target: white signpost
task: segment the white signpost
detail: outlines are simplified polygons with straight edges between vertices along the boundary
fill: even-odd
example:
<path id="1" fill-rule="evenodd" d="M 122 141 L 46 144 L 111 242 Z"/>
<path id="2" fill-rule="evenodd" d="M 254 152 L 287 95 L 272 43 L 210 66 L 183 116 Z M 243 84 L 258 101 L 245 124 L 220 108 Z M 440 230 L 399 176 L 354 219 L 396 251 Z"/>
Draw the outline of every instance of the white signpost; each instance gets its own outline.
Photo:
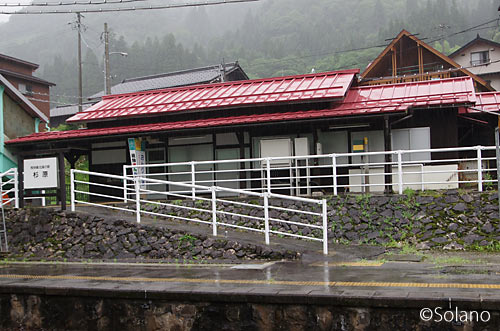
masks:
<path id="1" fill-rule="evenodd" d="M 58 163 L 56 157 L 52 157 L 48 158 L 28 159 L 24 159 L 24 189 L 41 189 L 56 188 L 59 186 L 58 179 Z"/>

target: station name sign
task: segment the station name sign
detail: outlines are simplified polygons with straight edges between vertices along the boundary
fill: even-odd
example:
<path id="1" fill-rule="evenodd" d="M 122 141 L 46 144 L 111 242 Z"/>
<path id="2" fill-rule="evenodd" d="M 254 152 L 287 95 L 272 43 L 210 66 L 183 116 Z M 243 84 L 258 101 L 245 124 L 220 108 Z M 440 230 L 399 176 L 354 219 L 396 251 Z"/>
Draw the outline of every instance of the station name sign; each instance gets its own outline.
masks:
<path id="1" fill-rule="evenodd" d="M 24 159 L 24 189 L 37 189 L 56 188 L 59 186 L 58 179 L 58 163 L 56 157 L 52 157 L 48 158 L 28 159 Z"/>
<path id="2" fill-rule="evenodd" d="M 139 138 L 129 138 L 128 141 L 131 163 L 132 166 L 138 166 L 145 165 L 146 163 L 145 141 Z M 140 184 L 141 188 L 146 188 L 145 182 L 142 178 L 146 173 L 146 169 L 143 167 L 133 167 L 133 175 L 138 176 L 140 180 Z"/>

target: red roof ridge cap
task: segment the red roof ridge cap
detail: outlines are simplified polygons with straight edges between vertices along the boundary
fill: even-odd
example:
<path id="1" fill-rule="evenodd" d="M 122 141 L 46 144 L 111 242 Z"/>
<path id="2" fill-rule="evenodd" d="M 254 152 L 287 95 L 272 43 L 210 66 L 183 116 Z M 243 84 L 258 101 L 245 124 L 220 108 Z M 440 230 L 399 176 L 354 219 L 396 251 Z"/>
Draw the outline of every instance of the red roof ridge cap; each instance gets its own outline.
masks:
<path id="1" fill-rule="evenodd" d="M 278 77 L 273 77 L 261 78 L 250 80 L 244 80 L 227 82 L 206 84 L 199 84 L 187 86 L 180 87 L 176 87 L 153 90 L 118 94 L 106 95 L 102 97 L 102 100 L 114 99 L 127 96 L 150 95 L 162 93 L 168 91 L 177 91 L 192 90 L 200 88 L 214 87 L 237 85 L 241 85 L 255 83 L 260 82 L 264 83 L 268 81 L 272 81 L 294 79 L 325 76 L 336 74 L 359 74 L 360 69 L 347 69 L 345 70 L 340 70 L 316 73 L 303 74 L 299 75 L 293 75 Z"/>
<path id="2" fill-rule="evenodd" d="M 480 96 L 487 95 L 500 94 L 500 91 L 489 91 L 487 92 L 477 92 L 476 95 Z"/>

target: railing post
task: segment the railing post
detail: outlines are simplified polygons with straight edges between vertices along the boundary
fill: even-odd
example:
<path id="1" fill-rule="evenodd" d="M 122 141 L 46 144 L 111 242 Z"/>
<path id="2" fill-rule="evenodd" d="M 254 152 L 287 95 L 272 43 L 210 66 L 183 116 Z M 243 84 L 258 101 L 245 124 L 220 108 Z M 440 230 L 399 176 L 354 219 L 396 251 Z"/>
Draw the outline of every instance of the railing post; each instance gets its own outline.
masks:
<path id="1" fill-rule="evenodd" d="M 70 169 L 70 207 L 72 212 L 76 211 L 75 210 L 75 177 L 74 170 L 76 169 Z"/>
<path id="2" fill-rule="evenodd" d="M 18 182 L 19 178 L 18 173 L 18 169 L 16 168 L 14 168 L 14 190 L 15 204 L 15 208 L 19 208 L 19 189 Z"/>
<path id="3" fill-rule="evenodd" d="M 136 196 L 136 217 L 137 223 L 139 223 L 141 222 L 141 218 L 140 211 L 141 213 L 140 206 L 140 187 L 139 180 L 137 176 L 134 176 L 135 198 Z"/>
<path id="4" fill-rule="evenodd" d="M 191 184 L 193 185 L 192 188 L 192 200 L 195 200 L 196 198 L 196 189 L 194 186 L 196 181 L 195 166 L 194 160 L 190 162 L 191 168 Z"/>
<path id="5" fill-rule="evenodd" d="M 323 253 L 324 255 L 328 255 L 328 228 L 327 207 L 327 203 L 326 199 L 322 199 L 322 212 L 323 240 Z"/>
<path id="6" fill-rule="evenodd" d="M 269 233 L 269 195 L 268 193 L 264 193 L 264 210 L 265 230 L 265 241 L 266 245 L 269 245 L 270 244 Z"/>
<path id="7" fill-rule="evenodd" d="M 127 203 L 127 182 L 128 184 L 127 177 L 127 166 L 125 165 L 123 165 L 123 193 L 124 203 Z"/>
<path id="8" fill-rule="evenodd" d="M 213 232 L 213 236 L 217 236 L 217 209 L 216 202 L 217 204 L 216 197 L 216 191 L 215 187 L 212 187 L 211 189 L 212 207 L 212 218 Z"/>
<path id="9" fill-rule="evenodd" d="M 271 175 L 270 162 L 270 158 L 266 158 L 266 170 L 267 188 L 267 192 L 270 193 L 271 193 Z"/>
<path id="10" fill-rule="evenodd" d="M 420 173 L 421 187 L 421 191 L 424 191 L 425 190 L 424 177 L 424 165 L 422 164 L 420 164 Z"/>
<path id="11" fill-rule="evenodd" d="M 482 155 L 481 146 L 477 146 L 477 168 L 478 186 L 478 191 L 481 192 L 483 191 L 483 185 L 482 180 L 483 182 L 482 169 Z"/>
<path id="12" fill-rule="evenodd" d="M 397 152 L 397 156 L 398 174 L 398 191 L 400 195 L 403 194 L 403 179 L 402 160 L 402 152 L 403 151 L 399 150 Z"/>
<path id="13" fill-rule="evenodd" d="M 337 164 L 336 155 L 334 154 L 332 154 L 332 173 L 333 189 L 333 193 L 334 195 L 338 195 L 337 178 Z"/>

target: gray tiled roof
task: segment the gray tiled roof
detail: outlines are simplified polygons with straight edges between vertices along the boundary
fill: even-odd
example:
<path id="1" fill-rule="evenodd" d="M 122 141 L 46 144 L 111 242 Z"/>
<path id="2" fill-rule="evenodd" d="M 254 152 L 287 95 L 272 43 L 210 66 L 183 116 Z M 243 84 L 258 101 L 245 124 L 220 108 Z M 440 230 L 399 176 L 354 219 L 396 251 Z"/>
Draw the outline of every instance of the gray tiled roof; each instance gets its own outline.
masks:
<path id="1" fill-rule="evenodd" d="M 219 65 L 200 68 L 161 74 L 128 79 L 126 79 L 121 83 L 111 87 L 111 94 L 117 94 L 128 93 L 166 88 L 191 85 L 204 83 L 208 83 L 219 80 L 221 74 Z M 240 67 L 236 63 L 229 63 L 225 65 L 226 73 L 228 73 Z M 102 97 L 103 91 L 90 96 L 89 99 L 93 99 Z"/>
<path id="2" fill-rule="evenodd" d="M 134 78 L 126 79 L 121 83 L 111 87 L 112 94 L 118 94 L 160 89 L 173 87 L 186 86 L 214 82 L 220 80 L 220 65 L 204 67 L 199 68 L 160 74 Z M 50 110 L 50 116 L 54 117 L 72 115 L 78 113 L 78 105 L 57 106 Z M 246 80 L 248 78 L 237 62 L 225 64 L 226 75 L 239 69 Z M 93 95 L 88 98 L 89 102 L 83 104 L 83 111 L 99 101 L 104 92 L 102 91 Z"/>
<path id="3" fill-rule="evenodd" d="M 71 105 L 59 106 L 50 109 L 50 115 L 51 119 L 53 117 L 71 115 L 76 114 L 78 111 L 78 104 L 74 104 L 76 105 Z M 82 110 L 84 110 L 88 108 L 94 104 L 95 103 L 84 103 L 82 106 Z"/>

